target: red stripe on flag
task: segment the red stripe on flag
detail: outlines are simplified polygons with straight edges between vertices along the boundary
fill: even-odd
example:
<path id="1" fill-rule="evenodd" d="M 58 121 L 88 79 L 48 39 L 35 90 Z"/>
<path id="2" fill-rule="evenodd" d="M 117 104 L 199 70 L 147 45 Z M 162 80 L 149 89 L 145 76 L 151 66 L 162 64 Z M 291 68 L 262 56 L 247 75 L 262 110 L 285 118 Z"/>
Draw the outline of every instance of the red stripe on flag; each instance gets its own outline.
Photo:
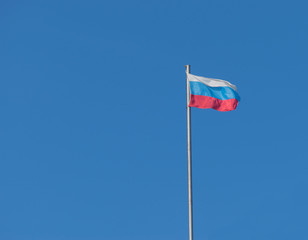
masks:
<path id="1" fill-rule="evenodd" d="M 220 111 L 228 111 L 235 110 L 237 106 L 238 102 L 238 100 L 234 99 L 222 100 L 215 98 L 206 96 L 196 95 L 191 95 L 190 103 L 189 106 L 192 107 L 203 108 L 203 109 L 207 108 L 211 108 Z"/>

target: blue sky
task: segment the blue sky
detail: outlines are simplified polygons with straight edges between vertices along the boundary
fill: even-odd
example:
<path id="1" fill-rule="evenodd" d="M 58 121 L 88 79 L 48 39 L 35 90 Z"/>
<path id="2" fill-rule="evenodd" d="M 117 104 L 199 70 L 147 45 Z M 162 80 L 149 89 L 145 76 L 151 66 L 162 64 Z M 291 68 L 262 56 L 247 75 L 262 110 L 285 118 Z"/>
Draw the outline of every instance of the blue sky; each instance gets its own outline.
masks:
<path id="1" fill-rule="evenodd" d="M 192 74 L 228 80 L 237 86 L 242 99 L 236 111 L 224 113 L 211 110 L 192 109 L 194 227 L 195 239 L 216 240 L 271 240 L 308 239 L 307 224 L 308 207 L 307 100 L 308 76 L 307 63 L 307 3 L 303 1 L 247 1 L 243 0 L 179 1 L 172 0 L 140 1 L 67 1 L 30 1 L 1 1 L 0 6 L 0 25 L 1 29 L 0 48 L 0 105 L 1 109 L 0 128 L 0 239 L 13 240 L 131 240 L 188 240 L 187 212 L 185 64 L 190 64 Z"/>

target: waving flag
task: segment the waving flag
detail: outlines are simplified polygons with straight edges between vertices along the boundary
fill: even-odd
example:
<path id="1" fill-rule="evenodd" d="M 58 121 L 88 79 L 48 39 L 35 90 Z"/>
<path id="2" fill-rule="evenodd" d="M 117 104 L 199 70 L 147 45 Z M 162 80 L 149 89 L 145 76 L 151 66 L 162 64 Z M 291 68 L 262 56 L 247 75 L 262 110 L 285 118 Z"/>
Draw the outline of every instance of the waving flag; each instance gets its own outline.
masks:
<path id="1" fill-rule="evenodd" d="M 218 79 L 207 78 L 193 75 L 188 72 L 188 78 L 190 86 L 190 100 L 189 107 L 206 108 L 211 108 L 220 111 L 228 111 L 235 110 L 239 101 L 240 101 L 240 97 L 237 92 L 236 86 L 226 81 Z"/>

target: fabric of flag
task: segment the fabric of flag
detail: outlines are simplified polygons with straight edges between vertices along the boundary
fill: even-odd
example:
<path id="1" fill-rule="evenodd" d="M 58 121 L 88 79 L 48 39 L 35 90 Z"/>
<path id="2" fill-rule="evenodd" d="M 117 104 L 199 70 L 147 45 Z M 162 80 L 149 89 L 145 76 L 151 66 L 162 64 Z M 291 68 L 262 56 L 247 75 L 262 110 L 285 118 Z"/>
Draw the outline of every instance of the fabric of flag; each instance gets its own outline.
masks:
<path id="1" fill-rule="evenodd" d="M 188 78 L 190 86 L 190 100 L 189 107 L 206 108 L 211 108 L 220 111 L 228 111 L 235 110 L 240 100 L 240 96 L 237 92 L 236 86 L 226 81 L 218 79 L 207 78 L 193 75 L 188 73 Z"/>

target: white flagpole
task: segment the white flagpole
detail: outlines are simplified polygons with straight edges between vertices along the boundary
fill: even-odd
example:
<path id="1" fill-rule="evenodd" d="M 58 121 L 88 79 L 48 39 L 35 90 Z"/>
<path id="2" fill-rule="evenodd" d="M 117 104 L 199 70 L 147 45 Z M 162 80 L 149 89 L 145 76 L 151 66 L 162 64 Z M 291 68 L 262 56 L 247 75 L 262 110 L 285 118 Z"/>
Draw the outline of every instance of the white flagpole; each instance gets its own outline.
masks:
<path id="1" fill-rule="evenodd" d="M 189 225 L 189 240 L 193 240 L 193 218 L 192 197 L 192 164 L 191 143 L 191 110 L 189 106 L 190 98 L 190 87 L 188 77 L 188 73 L 190 73 L 190 65 L 185 65 L 186 69 L 186 73 L 187 101 L 187 150 L 187 163 L 188 169 L 187 167 L 188 173 L 188 195 Z"/>

